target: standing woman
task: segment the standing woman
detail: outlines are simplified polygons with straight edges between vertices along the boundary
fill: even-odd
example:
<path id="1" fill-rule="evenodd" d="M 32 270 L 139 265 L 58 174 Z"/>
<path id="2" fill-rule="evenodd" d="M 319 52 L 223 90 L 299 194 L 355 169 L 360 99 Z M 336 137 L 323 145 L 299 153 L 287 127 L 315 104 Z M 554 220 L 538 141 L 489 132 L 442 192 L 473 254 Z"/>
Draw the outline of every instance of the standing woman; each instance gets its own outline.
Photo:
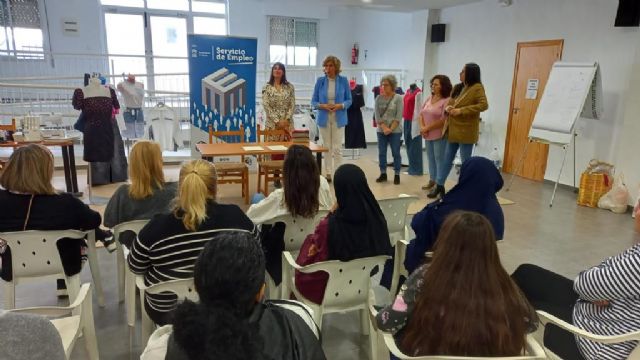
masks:
<path id="1" fill-rule="evenodd" d="M 443 170 L 439 175 L 437 181 L 439 197 L 444 194 L 444 183 L 452 167 L 456 152 L 460 149 L 462 164 L 472 155 L 473 145 L 478 141 L 479 129 L 480 113 L 488 109 L 488 104 L 483 85 L 481 82 L 481 75 L 479 66 L 474 63 L 469 63 L 465 65 L 460 73 L 460 80 L 464 85 L 460 95 L 455 98 L 450 99 L 448 104 L 445 110 L 448 114 L 448 128 L 444 129 L 448 143 L 445 152 L 445 160 L 443 164 Z"/>
<path id="2" fill-rule="evenodd" d="M 339 75 L 341 71 L 341 62 L 337 57 L 330 55 L 324 59 L 323 64 L 325 75 L 317 79 L 312 98 L 312 106 L 317 109 L 317 122 L 324 146 L 328 148 L 325 164 L 325 171 L 327 180 L 331 182 L 331 175 L 338 166 L 339 168 L 342 158 L 341 149 L 344 136 L 344 128 L 347 124 L 347 110 L 350 106 L 352 102 L 351 92 L 347 78 Z"/>
<path id="3" fill-rule="evenodd" d="M 288 82 L 286 78 L 286 72 L 285 67 L 281 62 L 276 62 L 272 67 L 269 81 L 264 87 L 262 91 L 262 103 L 266 116 L 265 129 L 269 130 L 278 129 L 286 130 L 289 134 L 293 129 L 293 117 L 295 105 L 295 93 L 293 85 Z M 279 139 L 274 139 L 273 141 L 283 141 Z"/>
<path id="4" fill-rule="evenodd" d="M 426 141 L 426 147 L 428 159 L 429 171 L 429 183 L 423 189 L 432 191 L 428 195 L 429 198 L 434 198 L 441 192 L 436 185 L 436 181 L 439 173 L 442 169 L 447 141 L 443 137 L 443 130 L 446 119 L 445 108 L 448 103 L 452 89 L 452 85 L 448 77 L 444 75 L 436 75 L 430 80 L 431 94 L 426 100 L 420 112 L 420 132 L 422 136 Z"/>
<path id="5" fill-rule="evenodd" d="M 403 112 L 403 97 L 395 93 L 397 85 L 397 81 L 394 75 L 389 74 L 381 77 L 381 94 L 375 99 L 375 116 L 377 123 L 377 131 L 380 175 L 375 182 L 387 182 L 386 170 L 387 164 L 387 146 L 390 146 L 393 158 L 394 168 L 394 184 L 398 185 L 400 182 L 401 158 L 400 148 L 401 146 L 402 128 L 401 124 Z"/>

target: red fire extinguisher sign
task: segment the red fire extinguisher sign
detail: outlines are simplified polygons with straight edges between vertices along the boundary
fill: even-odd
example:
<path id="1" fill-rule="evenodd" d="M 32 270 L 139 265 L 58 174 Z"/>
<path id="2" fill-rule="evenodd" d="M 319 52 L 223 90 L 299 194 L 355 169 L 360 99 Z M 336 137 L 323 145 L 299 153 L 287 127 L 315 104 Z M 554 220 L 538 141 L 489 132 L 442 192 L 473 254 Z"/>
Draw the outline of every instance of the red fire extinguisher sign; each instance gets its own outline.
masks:
<path id="1" fill-rule="evenodd" d="M 351 53 L 351 62 L 353 65 L 357 65 L 358 64 L 359 48 L 358 43 L 355 43 L 353 46 Z"/>

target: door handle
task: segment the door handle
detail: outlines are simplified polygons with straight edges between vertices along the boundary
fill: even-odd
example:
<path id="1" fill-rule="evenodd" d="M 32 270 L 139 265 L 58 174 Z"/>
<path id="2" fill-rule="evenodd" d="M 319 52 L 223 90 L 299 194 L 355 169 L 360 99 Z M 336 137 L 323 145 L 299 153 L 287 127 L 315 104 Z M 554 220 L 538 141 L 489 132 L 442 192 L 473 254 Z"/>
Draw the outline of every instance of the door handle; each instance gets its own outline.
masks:
<path id="1" fill-rule="evenodd" d="M 520 109 L 518 108 L 513 108 L 513 114 L 517 114 Z"/>

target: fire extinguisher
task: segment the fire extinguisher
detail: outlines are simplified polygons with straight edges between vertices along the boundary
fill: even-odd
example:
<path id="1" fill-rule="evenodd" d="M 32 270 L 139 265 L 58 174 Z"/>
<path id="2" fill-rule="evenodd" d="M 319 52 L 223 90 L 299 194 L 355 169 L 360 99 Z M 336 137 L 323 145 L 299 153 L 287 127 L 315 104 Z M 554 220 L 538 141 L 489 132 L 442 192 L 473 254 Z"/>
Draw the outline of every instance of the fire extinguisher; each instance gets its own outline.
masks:
<path id="1" fill-rule="evenodd" d="M 351 53 L 351 64 L 356 65 L 358 64 L 359 48 L 358 43 L 355 43 L 353 46 Z"/>

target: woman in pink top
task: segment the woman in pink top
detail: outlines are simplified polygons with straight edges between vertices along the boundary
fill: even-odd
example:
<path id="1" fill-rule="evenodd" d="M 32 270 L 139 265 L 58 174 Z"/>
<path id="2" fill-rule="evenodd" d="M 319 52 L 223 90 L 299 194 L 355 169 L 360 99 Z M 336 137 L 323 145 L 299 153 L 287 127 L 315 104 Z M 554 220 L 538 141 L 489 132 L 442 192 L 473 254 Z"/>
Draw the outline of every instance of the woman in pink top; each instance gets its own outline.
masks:
<path id="1" fill-rule="evenodd" d="M 433 198 L 444 194 L 444 186 L 435 184 L 438 174 L 442 167 L 444 159 L 444 152 L 447 141 L 443 136 L 443 130 L 446 118 L 445 107 L 448 102 L 452 89 L 452 85 L 450 79 L 444 75 L 436 75 L 430 80 L 431 94 L 424 103 L 421 110 L 420 119 L 421 134 L 426 141 L 426 145 L 429 167 L 429 183 L 422 188 L 426 190 L 431 190 L 427 196 Z"/>

